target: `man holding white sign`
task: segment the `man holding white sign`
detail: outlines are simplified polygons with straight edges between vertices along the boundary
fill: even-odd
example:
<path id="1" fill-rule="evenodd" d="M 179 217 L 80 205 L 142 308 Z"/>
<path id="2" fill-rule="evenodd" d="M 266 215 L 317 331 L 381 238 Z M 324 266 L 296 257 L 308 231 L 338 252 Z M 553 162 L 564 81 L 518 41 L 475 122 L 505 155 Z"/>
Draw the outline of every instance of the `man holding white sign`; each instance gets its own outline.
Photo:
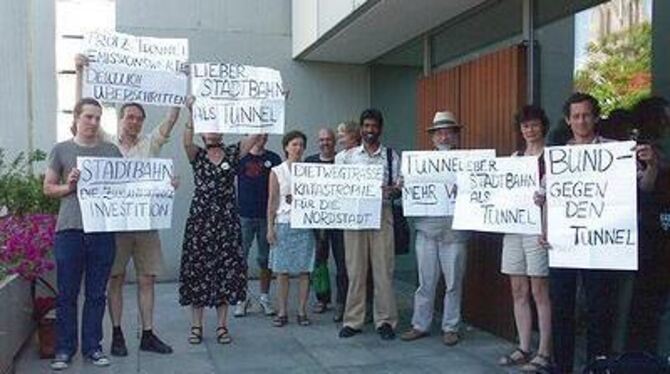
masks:
<path id="1" fill-rule="evenodd" d="M 458 123 L 451 112 L 436 112 L 432 125 L 428 130 L 435 150 L 440 151 L 442 157 L 434 159 L 413 160 L 407 152 L 403 152 L 403 177 L 408 176 L 403 187 L 403 201 L 406 213 L 408 209 L 407 199 L 417 194 L 415 185 L 423 191 L 430 187 L 435 187 L 427 198 L 423 196 L 413 201 L 426 201 L 442 203 L 439 210 L 418 217 L 415 224 L 416 232 L 416 249 L 419 284 L 414 297 L 414 308 L 412 320 L 412 328 L 401 335 L 401 340 L 410 341 L 427 336 L 432 323 L 436 288 L 440 276 L 444 276 L 446 287 L 443 303 L 443 316 L 442 321 L 443 343 L 450 346 L 458 343 L 461 318 L 461 305 L 462 285 L 466 264 L 468 232 L 452 230 L 452 202 L 457 192 L 454 172 L 468 163 L 466 153 L 461 154 L 466 157 L 462 159 L 457 156 L 446 156 L 460 147 L 460 137 L 462 124 Z M 428 172 L 432 168 L 443 177 L 451 172 L 451 182 L 433 183 L 421 186 L 406 183 L 414 175 Z M 490 150 L 483 153 L 494 155 Z"/>
<path id="2" fill-rule="evenodd" d="M 113 328 L 111 354 L 117 356 L 127 356 L 127 349 L 121 327 L 123 304 L 123 286 L 125 282 L 125 272 L 129 261 L 132 257 L 138 281 L 138 300 L 143 332 L 143 338 L 139 349 L 160 353 L 171 353 L 172 349 L 153 334 L 154 285 L 156 276 L 162 271 L 163 258 L 158 230 L 117 233 L 116 237 L 117 251 L 109 284 L 109 310 Z M 163 146 L 169 141 L 169 137 L 180 114 L 180 107 L 176 106 L 170 108 L 165 119 L 147 135 L 143 134 L 143 127 L 146 116 L 143 106 L 135 102 L 129 102 L 122 105 L 119 111 L 118 136 L 113 136 L 99 128 L 101 138 L 116 145 L 126 158 L 145 159 L 158 156 Z M 84 68 L 89 62 L 85 55 L 76 55 L 75 64 L 77 74 L 76 97 L 80 98 L 82 91 L 82 77 Z"/>
<path id="3" fill-rule="evenodd" d="M 180 106 L 184 104 L 187 91 L 187 77 L 181 72 L 188 58 L 188 39 L 170 39 L 147 37 L 140 37 L 111 31 L 89 32 L 84 37 L 84 50 L 91 62 L 86 69 L 83 89 L 85 97 L 92 97 L 105 103 L 113 103 L 136 102 L 144 104 L 164 106 Z"/>
<path id="4" fill-rule="evenodd" d="M 195 131 L 199 133 L 211 132 L 243 134 L 254 134 L 265 133 L 282 134 L 284 130 L 284 110 L 286 92 L 283 88 L 280 72 L 271 68 L 249 66 L 229 63 L 193 63 L 191 67 L 191 85 L 192 93 L 197 99 L 193 109 L 193 116 Z"/>
<path id="5" fill-rule="evenodd" d="M 636 179 L 641 189 L 652 189 L 658 171 L 657 157 L 651 146 L 627 143 L 606 147 L 598 145 L 610 141 L 598 135 L 596 126 L 600 115 L 600 106 L 595 98 L 588 94 L 576 93 L 568 98 L 562 110 L 573 137 L 568 142 L 568 147 L 545 148 L 545 158 L 547 178 L 548 240 L 553 249 L 550 253 L 550 291 L 552 307 L 555 364 L 559 372 L 571 372 L 574 358 L 575 326 L 575 298 L 577 277 L 581 276 L 586 294 L 587 312 L 587 361 L 610 354 L 611 342 L 610 330 L 615 279 L 613 273 L 602 269 L 622 269 L 635 270 L 637 266 L 637 218 L 635 188 L 628 183 Z M 639 170 L 635 172 L 635 155 L 637 156 Z M 544 202 L 544 196 L 539 196 L 538 202 Z"/>
<path id="6" fill-rule="evenodd" d="M 365 319 L 365 308 L 367 273 L 370 263 L 372 268 L 374 287 L 374 320 L 377 331 L 383 340 L 395 339 L 395 328 L 397 324 L 397 310 L 393 286 L 393 276 L 395 255 L 393 229 L 393 218 L 391 205 L 391 197 L 400 193 L 398 185 L 400 158 L 396 152 L 382 145 L 380 141 L 383 125 L 383 116 L 378 109 L 367 109 L 360 115 L 361 131 L 363 144 L 345 153 L 342 158 L 336 160 L 336 164 L 353 165 L 378 165 L 383 167 L 384 183 L 391 179 L 392 185 L 382 187 L 383 201 L 381 212 L 381 227 L 377 230 L 344 230 L 345 258 L 349 282 L 342 328 L 338 335 L 343 338 L 348 338 L 360 333 Z"/>

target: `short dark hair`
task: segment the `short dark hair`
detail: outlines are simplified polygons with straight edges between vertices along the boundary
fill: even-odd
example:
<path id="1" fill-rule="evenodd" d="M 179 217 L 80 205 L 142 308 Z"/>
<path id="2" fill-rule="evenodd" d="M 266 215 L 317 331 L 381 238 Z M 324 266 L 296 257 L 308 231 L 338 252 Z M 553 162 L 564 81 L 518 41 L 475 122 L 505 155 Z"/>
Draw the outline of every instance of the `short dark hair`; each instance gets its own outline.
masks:
<path id="1" fill-rule="evenodd" d="M 657 140 L 661 135 L 665 129 L 663 127 L 670 125 L 670 119 L 666 113 L 666 109 L 670 104 L 665 98 L 658 96 L 654 96 L 642 99 L 635 104 L 632 110 L 633 114 L 633 120 L 640 133 L 640 139 L 650 141 Z"/>
<path id="2" fill-rule="evenodd" d="M 125 110 L 130 107 L 134 107 L 138 109 L 142 114 L 142 118 L 145 119 L 146 117 L 146 113 L 142 105 L 138 103 L 134 102 L 127 102 L 129 103 L 125 103 L 120 107 L 119 112 L 119 118 L 123 118 L 125 114 Z"/>
<path id="3" fill-rule="evenodd" d="M 304 144 L 306 145 L 307 143 L 307 139 L 306 135 L 302 132 L 300 131 L 295 130 L 287 132 L 283 137 L 282 140 L 282 150 L 284 150 L 285 157 L 288 157 L 288 154 L 285 150 L 285 149 L 289 143 L 293 140 L 297 138 L 301 138 L 302 139 Z"/>
<path id="4" fill-rule="evenodd" d="M 624 108 L 616 108 L 611 110 L 607 117 L 603 119 L 599 122 L 599 134 L 607 138 L 621 141 L 630 139 L 631 135 L 631 131 L 634 127 L 634 118 L 631 112 Z"/>
<path id="5" fill-rule="evenodd" d="M 536 105 L 525 105 L 516 113 L 515 118 L 515 122 L 516 126 L 520 129 L 521 124 L 528 121 L 535 120 L 539 120 L 542 125 L 542 132 L 545 137 L 549 130 L 549 120 L 544 110 L 540 106 Z"/>
<path id="6" fill-rule="evenodd" d="M 91 105 L 102 109 L 102 105 L 95 99 L 90 97 L 80 98 L 73 108 L 73 121 L 70 130 L 73 135 L 76 135 L 76 120 L 81 114 L 85 105 Z"/>
<path id="7" fill-rule="evenodd" d="M 592 113 L 596 118 L 600 119 L 601 109 L 600 104 L 596 98 L 589 94 L 581 92 L 575 92 L 567 99 L 563 106 L 563 113 L 564 117 L 569 118 L 572 104 L 579 103 L 587 101 L 591 104 Z"/>
<path id="8" fill-rule="evenodd" d="M 375 108 L 368 108 L 363 111 L 360 116 L 360 120 L 359 122 L 361 127 L 363 126 L 364 120 L 369 119 L 375 120 L 379 125 L 381 129 L 383 126 L 383 116 L 380 110 L 379 110 Z"/>

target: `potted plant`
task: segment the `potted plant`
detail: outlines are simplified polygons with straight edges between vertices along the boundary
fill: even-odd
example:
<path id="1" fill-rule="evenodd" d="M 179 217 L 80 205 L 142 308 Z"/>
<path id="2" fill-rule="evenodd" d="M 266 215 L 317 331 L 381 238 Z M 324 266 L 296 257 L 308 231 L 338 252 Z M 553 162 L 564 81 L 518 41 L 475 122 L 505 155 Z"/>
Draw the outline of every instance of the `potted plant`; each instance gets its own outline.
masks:
<path id="1" fill-rule="evenodd" d="M 0 148 L 0 210 L 2 215 L 0 219 L 0 277 L 17 276 L 29 284 L 30 296 L 32 300 L 32 317 L 37 322 L 40 342 L 40 355 L 45 358 L 53 355 L 54 332 L 53 313 L 55 306 L 56 291 L 46 277 L 55 267 L 51 254 L 55 235 L 56 212 L 58 208 L 58 202 L 43 195 L 42 190 L 43 176 L 33 173 L 37 163 L 45 160 L 45 152 L 37 151 L 29 153 L 20 153 L 12 162 L 5 162 L 5 152 Z"/>

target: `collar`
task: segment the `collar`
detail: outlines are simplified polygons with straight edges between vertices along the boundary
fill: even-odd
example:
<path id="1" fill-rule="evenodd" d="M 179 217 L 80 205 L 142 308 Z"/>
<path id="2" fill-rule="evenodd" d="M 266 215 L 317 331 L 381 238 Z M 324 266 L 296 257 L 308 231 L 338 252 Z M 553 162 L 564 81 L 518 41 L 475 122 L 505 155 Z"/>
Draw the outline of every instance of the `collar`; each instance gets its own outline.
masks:
<path id="1" fill-rule="evenodd" d="M 377 157 L 381 155 L 385 148 L 381 142 L 378 148 L 374 153 L 370 154 L 365 148 L 364 144 L 362 142 L 362 144 L 356 148 L 356 152 L 360 153 L 364 153 L 369 155 L 372 157 Z"/>
<path id="2" fill-rule="evenodd" d="M 597 134 L 596 134 L 592 141 L 589 143 L 587 144 L 597 144 L 602 143 L 604 138 Z M 576 145 L 575 140 L 574 138 L 570 138 L 572 139 L 568 140 L 567 145 Z"/>

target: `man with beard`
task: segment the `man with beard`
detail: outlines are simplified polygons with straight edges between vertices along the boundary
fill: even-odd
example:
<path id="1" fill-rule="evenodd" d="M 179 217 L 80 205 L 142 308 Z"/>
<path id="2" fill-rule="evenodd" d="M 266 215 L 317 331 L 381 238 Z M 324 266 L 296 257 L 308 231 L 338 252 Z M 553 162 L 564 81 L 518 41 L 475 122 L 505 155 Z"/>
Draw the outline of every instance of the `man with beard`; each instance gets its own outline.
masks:
<path id="1" fill-rule="evenodd" d="M 417 231 L 415 249 L 416 247 L 419 284 L 414 297 L 414 308 L 411 329 L 401 335 L 401 340 L 412 341 L 427 336 L 429 332 L 433 316 L 435 294 L 437 283 L 442 274 L 445 278 L 446 288 L 445 292 L 442 324 L 443 338 L 443 343 L 450 346 L 457 344 L 459 340 L 459 330 L 461 318 L 461 308 L 462 282 L 466 267 L 466 247 L 469 234 L 465 231 L 456 231 L 451 229 L 453 216 L 446 217 L 417 217 L 415 225 Z M 432 125 L 428 130 L 435 149 L 440 151 L 460 148 L 460 133 L 462 125 L 457 122 L 451 112 L 436 112 Z"/>
<path id="2" fill-rule="evenodd" d="M 383 115 L 378 109 L 367 109 L 360 115 L 361 134 L 363 143 L 347 152 L 337 161 L 342 164 L 381 165 L 384 169 L 383 199 L 380 230 L 344 230 L 345 259 L 349 283 L 343 320 L 343 327 L 338 334 L 342 338 L 348 338 L 360 333 L 365 319 L 365 307 L 367 272 L 370 264 L 372 270 L 374 286 L 374 321 L 377 332 L 383 340 L 395 339 L 395 328 L 397 324 L 397 310 L 393 287 L 393 277 L 395 254 L 394 250 L 393 219 L 391 205 L 392 197 L 399 195 L 400 190 L 398 186 L 400 158 L 396 152 L 382 145 L 380 141 L 383 127 Z M 389 178 L 392 183 L 388 185 Z"/>

